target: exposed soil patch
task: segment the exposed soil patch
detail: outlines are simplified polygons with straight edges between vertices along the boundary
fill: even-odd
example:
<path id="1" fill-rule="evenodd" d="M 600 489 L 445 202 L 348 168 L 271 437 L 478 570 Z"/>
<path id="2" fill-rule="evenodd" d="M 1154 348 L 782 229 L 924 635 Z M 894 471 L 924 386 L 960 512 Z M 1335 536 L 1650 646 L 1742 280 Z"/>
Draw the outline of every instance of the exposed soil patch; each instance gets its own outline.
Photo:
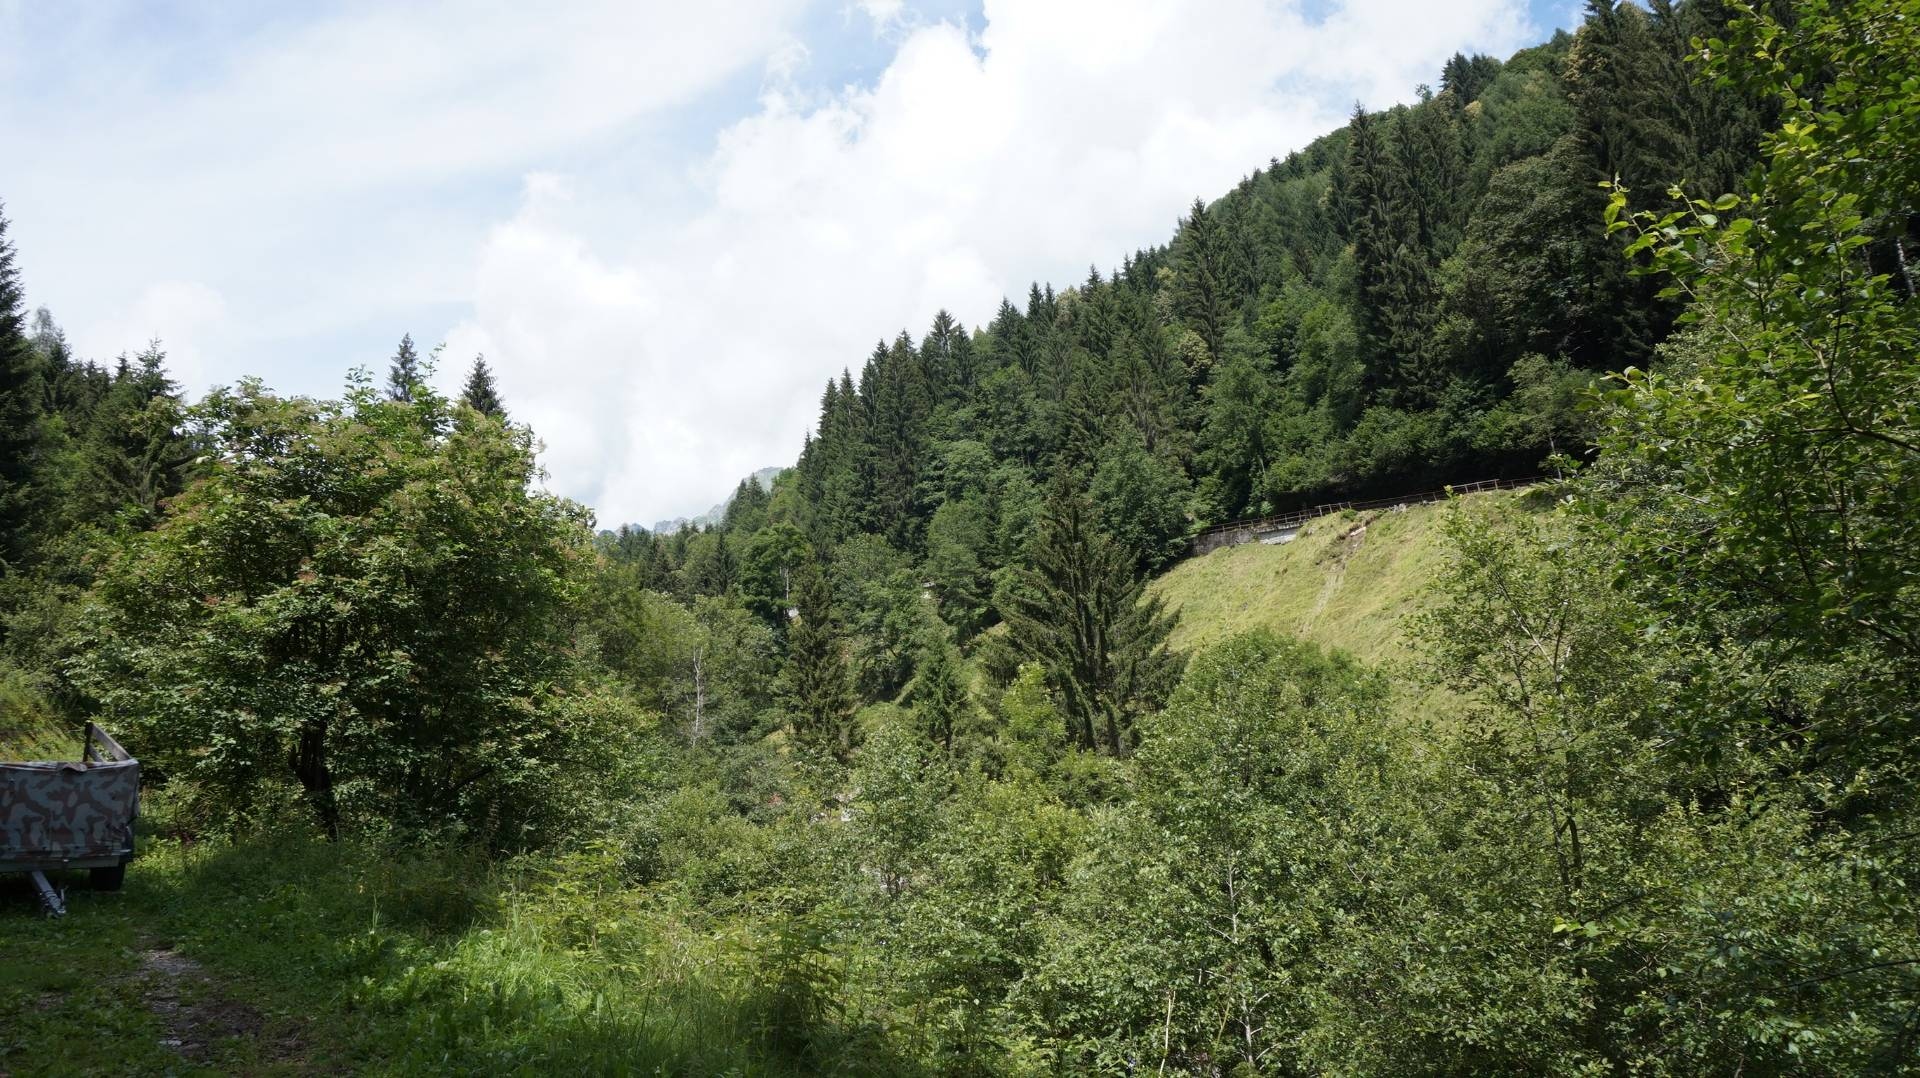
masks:
<path id="1" fill-rule="evenodd" d="M 165 1031 L 160 1043 L 190 1062 L 202 1062 L 216 1043 L 231 1039 L 252 1042 L 262 1060 L 290 1061 L 302 1055 L 298 1035 L 287 1033 L 273 1037 L 269 1020 L 252 1006 L 223 996 L 198 962 L 172 949 L 150 949 L 141 953 L 140 983 L 148 1009 L 160 1019 Z"/>

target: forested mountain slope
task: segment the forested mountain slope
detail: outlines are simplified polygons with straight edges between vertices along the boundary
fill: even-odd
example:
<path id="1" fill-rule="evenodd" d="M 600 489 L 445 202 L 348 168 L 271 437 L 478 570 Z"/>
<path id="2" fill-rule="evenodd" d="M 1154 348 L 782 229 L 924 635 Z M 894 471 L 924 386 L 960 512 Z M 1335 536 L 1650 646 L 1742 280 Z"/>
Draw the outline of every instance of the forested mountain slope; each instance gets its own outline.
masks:
<path id="1" fill-rule="evenodd" d="M 1762 95 L 1691 78 L 1688 42 L 1717 32 L 1734 10 L 1712 0 L 1682 5 L 1594 4 L 1582 29 L 1505 58 L 1455 56 L 1411 105 L 1373 113 L 1357 107 L 1347 126 L 1255 168 L 1229 193 L 1191 205 L 1168 242 L 1109 262 L 1101 251 L 1082 282 L 1038 284 L 971 330 L 943 311 L 918 341 L 903 330 L 823 388 L 819 425 L 770 501 L 751 497 L 709 534 L 606 537 L 644 579 L 687 596 L 738 587 L 766 610 L 786 607 L 793 573 L 805 554 L 857 544 L 920 576 L 962 642 L 1003 618 L 1003 579 L 1022 561 L 1052 487 L 1087 496 L 1093 522 L 1151 572 L 1180 555 L 1191 532 L 1212 523 L 1333 500 L 1388 495 L 1475 480 L 1538 474 L 1549 455 L 1586 455 L 1595 432 L 1579 401 L 1602 373 L 1648 363 L 1680 308 L 1649 279 L 1631 276 L 1619 242 L 1594 225 L 1607 203 L 1602 180 L 1625 183 L 1634 205 L 1654 205 L 1674 181 L 1697 193 L 1738 189 L 1777 106 Z"/>
<path id="2" fill-rule="evenodd" d="M 820 428 L 770 492 L 744 482 L 715 528 L 593 534 L 591 512 L 540 488 L 537 440 L 476 367 L 461 400 L 434 392 L 407 337 L 383 385 L 358 370 L 337 401 L 282 397 L 251 381 L 184 402 L 155 353 L 107 367 L 72 358 L 50 316 L 30 323 L 0 230 L 0 707 L 104 723 L 141 757 L 152 797 L 125 896 L 88 896 L 50 930 L 0 886 L 0 1070 L 78 1058 L 93 1069 L 521 1073 L 1756 1075 L 1920 1074 L 1920 301 L 1910 266 L 1920 226 L 1920 0 L 1799 1 L 1775 9 L 1594 3 L 1578 32 L 1503 61 L 1459 57 L 1417 106 L 1368 114 L 1190 213 L 1171 241 L 965 330 L 944 316 L 920 342 L 902 334 L 825 391 Z M 1288 505 L 1535 469 L 1552 456 L 1540 492 L 1317 521 L 1287 546 L 1234 548 L 1175 565 L 1201 523 Z"/>

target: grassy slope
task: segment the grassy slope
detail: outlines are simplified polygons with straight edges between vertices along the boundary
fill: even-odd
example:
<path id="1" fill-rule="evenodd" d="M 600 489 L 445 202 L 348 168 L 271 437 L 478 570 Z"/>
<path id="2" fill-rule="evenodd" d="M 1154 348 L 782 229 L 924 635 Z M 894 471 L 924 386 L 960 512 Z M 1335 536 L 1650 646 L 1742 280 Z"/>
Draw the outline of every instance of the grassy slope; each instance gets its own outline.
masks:
<path id="1" fill-rule="evenodd" d="M 1439 523 L 1453 507 L 1445 503 L 1429 503 L 1398 510 L 1338 513 L 1309 522 L 1293 541 L 1279 545 L 1250 544 L 1222 549 L 1181 563 L 1153 583 L 1152 590 L 1180 611 L 1181 619 L 1172 642 L 1189 651 L 1251 629 L 1266 628 L 1344 650 L 1372 663 L 1405 664 L 1418 658 L 1418 647 L 1408 636 L 1408 618 L 1432 605 L 1430 586 L 1442 568 L 1445 551 Z M 1481 514 L 1523 496 L 1504 491 L 1460 498 L 1459 511 Z"/>

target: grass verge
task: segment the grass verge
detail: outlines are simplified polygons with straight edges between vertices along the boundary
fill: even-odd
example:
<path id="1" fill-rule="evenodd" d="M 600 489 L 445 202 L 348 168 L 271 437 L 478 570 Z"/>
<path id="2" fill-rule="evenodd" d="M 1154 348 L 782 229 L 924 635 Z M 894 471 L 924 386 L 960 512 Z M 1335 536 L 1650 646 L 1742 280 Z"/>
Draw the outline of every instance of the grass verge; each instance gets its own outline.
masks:
<path id="1" fill-rule="evenodd" d="M 22 877 L 0 877 L 0 1074 L 93 1074 L 820 1074 L 904 1073 L 873 1031 L 832 1008 L 813 961 L 769 929 L 747 930 L 701 919 L 662 893 L 619 885 L 610 860 L 586 855 L 496 868 L 458 849 L 381 850 L 296 832 L 205 844 L 161 836 L 145 841 L 120 893 L 91 893 L 78 873 L 67 879 L 70 914 L 58 922 L 40 917 Z"/>

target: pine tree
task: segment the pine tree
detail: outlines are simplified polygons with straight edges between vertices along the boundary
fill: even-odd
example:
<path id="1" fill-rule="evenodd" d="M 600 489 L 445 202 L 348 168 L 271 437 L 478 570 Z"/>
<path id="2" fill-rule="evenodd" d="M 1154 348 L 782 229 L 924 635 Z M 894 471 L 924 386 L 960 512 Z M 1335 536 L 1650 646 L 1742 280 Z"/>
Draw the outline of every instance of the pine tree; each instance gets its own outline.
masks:
<path id="1" fill-rule="evenodd" d="M 1606 199 L 1598 184 L 1619 180 L 1650 206 L 1670 184 L 1692 179 L 1688 109 L 1694 104 L 1688 76 L 1677 57 L 1667 57 L 1651 32 L 1648 16 L 1637 6 L 1615 0 L 1588 0 L 1587 15 L 1566 58 L 1565 79 L 1574 112 L 1574 127 L 1566 150 L 1570 188 L 1558 195 L 1580 219 L 1589 222 L 1603 213 Z M 1588 228 L 1576 234 L 1584 247 L 1578 279 L 1591 293 L 1588 334 L 1600 342 L 1595 350 L 1611 370 L 1646 361 L 1669 327 L 1678 307 L 1653 296 L 1656 289 L 1650 278 L 1629 278 L 1617 243 Z M 1724 192 L 1713 190 L 1697 192 L 1712 198 Z"/>
<path id="2" fill-rule="evenodd" d="M 923 522 L 916 512 L 917 493 L 926 445 L 926 424 L 932 408 L 921 359 L 909 336 L 903 331 L 890 347 L 878 347 L 863 373 L 859 392 L 868 421 L 862 472 L 869 483 L 863 522 L 866 531 L 885 536 L 896 549 L 911 551 L 920 548 Z"/>
<path id="3" fill-rule="evenodd" d="M 1497 59 L 1479 53 L 1470 58 L 1457 51 L 1444 65 L 1441 81 L 1442 90 L 1453 93 L 1463 107 L 1479 98 L 1480 94 L 1498 75 L 1502 65 Z"/>
<path id="4" fill-rule="evenodd" d="M 392 358 L 388 377 L 387 392 L 390 399 L 400 402 L 408 402 L 412 400 L 415 390 L 420 384 L 419 358 L 409 332 L 403 336 L 396 353 Z"/>
<path id="5" fill-rule="evenodd" d="M 1181 317 L 1206 343 L 1211 357 L 1220 357 L 1228 313 L 1225 242 L 1219 224 L 1209 212 L 1204 202 L 1196 197 L 1181 235 L 1181 255 L 1176 287 L 1176 301 Z"/>
<path id="6" fill-rule="evenodd" d="M 1402 161 L 1383 122 L 1357 106 L 1350 122 L 1345 196 L 1360 295 L 1359 321 L 1365 340 L 1370 388 L 1381 397 L 1402 396 L 1417 380 L 1431 303 L 1425 255 Z"/>
<path id="7" fill-rule="evenodd" d="M 829 578 L 820 564 L 812 563 L 802 566 L 795 579 L 795 604 L 787 634 L 787 657 L 780 676 L 779 694 L 791 718 L 795 741 L 830 751 L 844 761 L 851 752 L 852 716 L 856 705 L 843 640 L 833 617 L 833 594 Z"/>
<path id="8" fill-rule="evenodd" d="M 1052 296 L 1050 284 L 1044 296 L 1038 281 L 1030 283 L 1030 287 L 1026 315 L 1027 319 L 1044 327 L 1050 327 L 1055 313 L 1051 310 Z"/>
<path id="9" fill-rule="evenodd" d="M 944 308 L 938 311 L 921 345 L 921 356 L 929 390 L 935 404 L 950 400 L 971 389 L 974 381 L 971 341 L 965 328 Z"/>
<path id="10" fill-rule="evenodd" d="M 462 395 L 463 403 L 487 416 L 504 419 L 506 414 L 503 403 L 498 393 L 493 375 L 483 355 L 477 355 L 469 374 Z"/>
<path id="11" fill-rule="evenodd" d="M 1126 756 L 1134 746 L 1134 717 L 1163 703 L 1178 677 L 1182 661 L 1166 645 L 1176 621 L 1159 598 L 1145 596 L 1145 579 L 1136 573 L 1133 554 L 1097 529 L 1092 504 L 1063 478 L 1055 483 L 1040 523 L 1028 567 L 1019 571 L 1000 599 L 1016 652 L 1040 665 L 1065 717 L 1067 738 L 1085 750 L 1099 747 L 1116 756 Z"/>
<path id="12" fill-rule="evenodd" d="M 91 406 L 74 437 L 74 474 L 80 479 L 65 489 L 61 507 L 62 524 L 104 524 L 130 509 L 137 520 L 148 523 L 157 517 L 161 502 L 185 490 L 197 454 L 193 441 L 184 435 L 183 405 L 177 386 L 164 371 L 165 356 L 156 340 L 131 363 L 122 355 L 102 397 Z"/>
<path id="13" fill-rule="evenodd" d="M 723 530 L 744 535 L 753 533 L 766 524 L 771 495 L 767 488 L 762 485 L 757 477 L 749 477 L 741 480 L 728 500 L 722 515 L 721 525 Z"/>
<path id="14" fill-rule="evenodd" d="M 1436 265 L 1456 248 L 1469 206 L 1463 195 L 1466 163 L 1460 116 L 1461 101 L 1448 91 L 1436 96 L 1423 86 L 1417 89 L 1422 103 L 1398 115 L 1396 146 L 1400 160 L 1400 171 L 1406 178 L 1419 254 L 1431 265 Z"/>
<path id="15" fill-rule="evenodd" d="M 952 755 L 956 731 L 964 720 L 969 704 L 967 689 L 961 678 L 953 646 L 944 626 L 936 624 L 928 629 L 922 641 L 912 696 L 913 707 L 929 737 L 947 753 Z"/>
<path id="16" fill-rule="evenodd" d="M 76 365 L 63 331 L 55 321 L 50 311 L 44 305 L 34 312 L 31 331 L 28 336 L 43 381 L 44 411 L 49 416 L 63 413 L 69 407 L 68 394 Z"/>
<path id="17" fill-rule="evenodd" d="M 988 367 L 981 372 L 982 380 L 995 368 L 1013 367 L 1030 377 L 1035 369 L 1035 354 L 1031 331 L 1023 314 L 1009 299 L 1003 299 L 987 329 L 993 350 Z"/>
<path id="18" fill-rule="evenodd" d="M 816 545 L 824 546 L 822 539 L 839 540 L 857 532 L 871 491 L 871 482 L 862 465 L 869 423 L 866 412 L 849 371 L 844 368 L 838 382 L 830 381 L 823 397 L 819 437 L 816 444 L 819 458 L 818 472 L 822 493 L 819 522 L 823 535 L 815 537 Z"/>
<path id="19" fill-rule="evenodd" d="M 41 488 L 46 433 L 42 410 L 45 391 L 37 356 L 25 333 L 25 314 L 14 249 L 7 238 L 7 221 L 0 206 L 0 577 L 18 568 L 30 550 L 46 503 Z"/>
<path id="20" fill-rule="evenodd" d="M 695 595 L 723 596 L 733 589 L 739 574 L 738 560 L 726 530 L 716 529 L 702 535 L 698 553 L 687 566 L 688 586 Z"/>

